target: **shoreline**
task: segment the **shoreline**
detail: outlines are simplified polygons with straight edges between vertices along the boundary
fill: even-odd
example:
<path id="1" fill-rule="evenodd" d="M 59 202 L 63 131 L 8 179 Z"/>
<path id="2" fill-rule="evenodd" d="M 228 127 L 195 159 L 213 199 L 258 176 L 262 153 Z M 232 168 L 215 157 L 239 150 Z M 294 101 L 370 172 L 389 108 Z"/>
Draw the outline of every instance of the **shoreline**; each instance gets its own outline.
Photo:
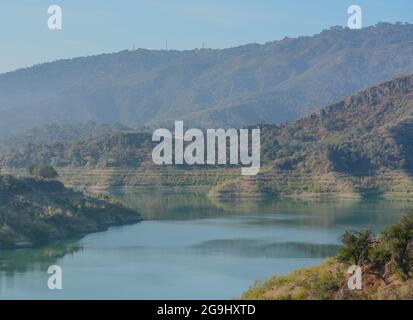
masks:
<path id="1" fill-rule="evenodd" d="M 412 197 L 413 191 L 409 184 L 404 185 L 404 177 L 400 177 L 398 172 L 389 173 L 394 180 L 391 185 L 383 184 L 380 176 L 375 177 L 378 185 L 371 188 L 358 190 L 357 185 L 353 186 L 349 185 L 345 187 L 334 189 L 328 188 L 320 181 L 314 191 L 308 191 L 305 185 L 287 186 L 280 184 L 283 180 L 282 176 L 277 177 L 270 181 L 276 186 L 274 192 L 271 188 L 259 186 L 261 180 L 254 177 L 250 179 L 241 178 L 238 182 L 239 175 L 237 169 L 222 169 L 192 170 L 186 171 L 184 177 L 179 174 L 183 173 L 175 168 L 167 167 L 156 170 L 145 168 L 130 169 L 126 168 L 107 168 L 63 167 L 57 169 L 60 181 L 67 187 L 92 193 L 106 191 L 112 188 L 147 188 L 160 189 L 167 188 L 172 190 L 185 188 L 198 189 L 208 189 L 209 197 L 219 199 L 236 199 L 285 198 L 299 198 L 303 199 L 310 198 L 348 198 L 352 199 L 363 198 L 406 199 Z M 28 176 L 24 169 L 14 168 L 2 168 L 7 173 L 22 177 Z M 342 182 L 349 178 L 340 175 L 332 178 Z M 300 180 L 310 179 L 315 177 L 302 175 Z M 410 183 L 413 185 L 413 178 Z"/>
<path id="2" fill-rule="evenodd" d="M 143 220 L 142 216 L 136 211 L 105 195 L 96 196 L 90 195 L 65 187 L 62 182 L 55 180 L 43 179 L 36 177 L 17 177 L 10 175 L 0 174 L 0 249 L 10 249 L 30 247 L 43 243 L 67 239 L 106 230 L 110 227 L 115 226 L 134 224 Z"/>

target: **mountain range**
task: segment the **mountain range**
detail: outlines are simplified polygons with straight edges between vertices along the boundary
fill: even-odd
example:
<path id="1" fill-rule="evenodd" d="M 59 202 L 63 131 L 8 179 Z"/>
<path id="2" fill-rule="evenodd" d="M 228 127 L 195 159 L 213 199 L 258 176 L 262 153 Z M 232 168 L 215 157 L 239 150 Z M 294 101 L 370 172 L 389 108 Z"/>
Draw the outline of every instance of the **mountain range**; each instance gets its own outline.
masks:
<path id="1" fill-rule="evenodd" d="M 155 166 L 150 156 L 155 143 L 151 141 L 151 134 L 146 132 L 111 132 L 89 139 L 28 146 L 6 150 L 0 154 L 0 166 L 8 168 L 24 168 L 32 164 L 41 163 L 51 164 L 64 171 L 68 170 L 67 175 L 73 184 L 86 185 L 204 185 L 213 186 L 211 193 L 220 196 L 240 196 L 244 195 L 310 193 L 362 194 L 411 193 L 413 188 L 413 74 L 387 81 L 354 94 L 294 122 L 278 125 L 257 124 L 261 131 L 261 172 L 255 177 L 242 177 L 237 167 Z"/>
<path id="2" fill-rule="evenodd" d="M 118 123 L 132 128 L 170 126 L 174 120 L 183 120 L 197 128 L 238 127 L 262 122 L 279 124 L 297 119 L 321 107 L 338 101 L 357 91 L 400 75 L 413 72 L 413 25 L 382 23 L 359 30 L 335 27 L 315 35 L 284 39 L 263 44 L 250 44 L 228 49 L 200 49 L 187 51 L 165 50 L 127 50 L 116 53 L 70 59 L 41 64 L 0 75 L 0 134 L 11 134 L 47 124 L 55 123 L 61 125 L 92 121 L 111 124 Z"/>

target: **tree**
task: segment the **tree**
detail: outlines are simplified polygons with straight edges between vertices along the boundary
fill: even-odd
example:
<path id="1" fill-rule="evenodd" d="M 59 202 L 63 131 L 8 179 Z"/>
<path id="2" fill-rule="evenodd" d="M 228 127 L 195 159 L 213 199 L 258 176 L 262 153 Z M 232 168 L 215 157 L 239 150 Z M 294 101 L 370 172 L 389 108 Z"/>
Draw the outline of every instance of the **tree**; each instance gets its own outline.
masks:
<path id="1" fill-rule="evenodd" d="M 0 228 L 1 228 L 6 226 L 8 222 L 8 218 L 9 216 L 8 212 L 4 210 L 0 210 Z"/>
<path id="2" fill-rule="evenodd" d="M 401 272 L 402 276 L 407 278 L 413 266 L 413 254 L 411 248 L 413 244 L 413 214 L 412 214 L 402 217 L 401 221 L 397 224 L 388 228 L 382 232 L 383 241 L 387 247 L 391 255 L 392 263 L 393 261 L 397 269 Z"/>
<path id="3" fill-rule="evenodd" d="M 31 165 L 27 170 L 30 175 L 40 177 L 44 179 L 54 179 L 58 177 L 58 173 L 57 172 L 54 168 L 53 166 L 44 164 L 37 164 L 35 165 Z"/>
<path id="4" fill-rule="evenodd" d="M 342 246 L 338 251 L 338 259 L 343 262 L 352 264 L 362 266 L 366 264 L 370 261 L 370 253 L 374 243 L 375 243 L 375 239 L 373 234 L 370 230 L 366 230 L 361 232 L 356 231 L 348 230 L 341 236 Z"/>

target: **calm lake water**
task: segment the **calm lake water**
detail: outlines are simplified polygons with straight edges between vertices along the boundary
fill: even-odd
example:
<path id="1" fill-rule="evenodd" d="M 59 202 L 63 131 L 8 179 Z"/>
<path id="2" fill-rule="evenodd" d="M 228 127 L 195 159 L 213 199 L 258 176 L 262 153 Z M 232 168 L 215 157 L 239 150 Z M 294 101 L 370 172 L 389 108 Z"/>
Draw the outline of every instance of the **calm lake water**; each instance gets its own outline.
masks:
<path id="1" fill-rule="evenodd" d="M 263 280 L 273 274 L 283 274 L 300 267 L 318 264 L 323 258 L 335 254 L 340 234 L 346 229 L 358 229 L 369 228 L 376 231 L 397 221 L 413 204 L 405 201 L 365 200 L 295 200 L 291 199 L 258 201 L 222 202 L 209 200 L 202 189 L 161 190 L 157 189 L 121 189 L 110 191 L 131 207 L 140 211 L 148 221 L 130 226 L 112 228 L 108 231 L 89 235 L 84 238 L 34 249 L 25 249 L 10 251 L 0 251 L 0 299 L 223 299 L 230 299 L 238 296 L 257 280 Z M 63 290 L 53 292 L 47 288 L 47 267 L 53 264 L 61 265 L 63 272 Z"/>

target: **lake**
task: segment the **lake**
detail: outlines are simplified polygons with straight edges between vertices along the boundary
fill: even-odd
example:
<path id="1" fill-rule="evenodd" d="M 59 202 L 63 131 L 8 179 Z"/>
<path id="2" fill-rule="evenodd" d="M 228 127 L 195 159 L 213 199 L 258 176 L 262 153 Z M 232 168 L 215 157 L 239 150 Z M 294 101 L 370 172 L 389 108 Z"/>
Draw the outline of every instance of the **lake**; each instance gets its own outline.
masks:
<path id="1" fill-rule="evenodd" d="M 315 265 L 336 252 L 340 234 L 347 229 L 361 229 L 368 228 L 376 231 L 387 225 L 394 223 L 413 205 L 407 201 L 336 199 L 300 199 L 228 201 L 210 200 L 202 188 L 172 189 L 158 189 L 128 188 L 109 191 L 126 204 L 142 213 L 147 221 L 131 226 L 117 227 L 81 238 L 33 249 L 24 249 L 0 252 L 0 299 L 229 299 L 239 296 L 256 280 L 263 280 L 274 274 L 284 274 L 297 268 Z M 63 289 L 51 291 L 47 286 L 47 267 L 52 264 L 60 266 L 63 271 Z"/>

